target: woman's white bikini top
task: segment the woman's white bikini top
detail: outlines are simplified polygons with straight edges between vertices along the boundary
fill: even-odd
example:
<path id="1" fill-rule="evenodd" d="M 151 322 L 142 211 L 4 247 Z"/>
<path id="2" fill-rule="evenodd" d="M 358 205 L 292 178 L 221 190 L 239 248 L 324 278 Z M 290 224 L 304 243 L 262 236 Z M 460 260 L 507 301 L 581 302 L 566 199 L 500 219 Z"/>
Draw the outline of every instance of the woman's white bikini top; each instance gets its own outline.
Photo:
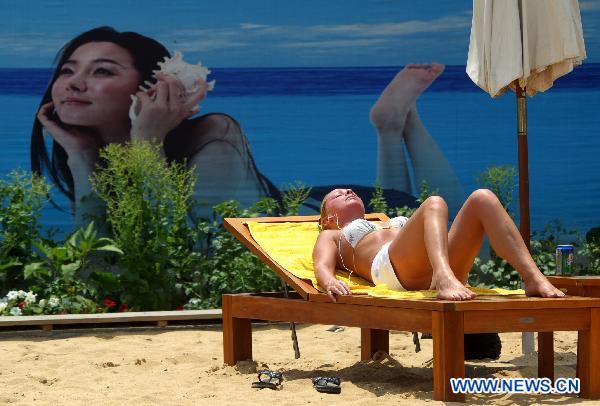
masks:
<path id="1" fill-rule="evenodd" d="M 379 230 L 384 228 L 363 218 L 355 220 L 343 227 L 341 231 L 343 235 L 350 245 L 354 248 L 365 236 L 374 231 Z M 390 221 L 390 228 L 400 228 L 404 226 L 409 218 L 402 216 L 391 218 Z"/>

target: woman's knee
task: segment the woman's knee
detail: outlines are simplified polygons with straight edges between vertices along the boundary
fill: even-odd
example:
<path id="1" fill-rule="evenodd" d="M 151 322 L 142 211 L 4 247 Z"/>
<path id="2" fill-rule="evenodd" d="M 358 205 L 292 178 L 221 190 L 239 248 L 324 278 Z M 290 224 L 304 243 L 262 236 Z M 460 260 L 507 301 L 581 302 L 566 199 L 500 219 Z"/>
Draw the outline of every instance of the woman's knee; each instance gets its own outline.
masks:
<path id="1" fill-rule="evenodd" d="M 469 203 L 473 204 L 480 208 L 499 205 L 500 203 L 497 197 L 491 190 L 487 189 L 478 189 L 471 193 L 468 199 Z"/>
<path id="2" fill-rule="evenodd" d="M 423 202 L 421 206 L 428 210 L 443 211 L 447 212 L 448 208 L 447 204 L 443 198 L 439 196 L 430 196 Z"/>

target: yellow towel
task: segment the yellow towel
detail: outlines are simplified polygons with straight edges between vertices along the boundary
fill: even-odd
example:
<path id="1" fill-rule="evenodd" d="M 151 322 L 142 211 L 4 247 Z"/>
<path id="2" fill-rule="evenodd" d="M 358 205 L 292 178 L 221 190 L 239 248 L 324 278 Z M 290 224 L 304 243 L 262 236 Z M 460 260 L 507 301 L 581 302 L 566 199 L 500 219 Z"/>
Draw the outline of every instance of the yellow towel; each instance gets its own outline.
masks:
<path id="1" fill-rule="evenodd" d="M 272 259 L 295 276 L 303 279 L 310 280 L 316 289 L 323 291 L 316 280 L 312 258 L 312 252 L 319 233 L 316 222 L 294 222 L 272 223 L 248 222 L 248 227 L 253 238 L 267 253 Z M 349 279 L 349 273 L 342 270 L 336 270 L 336 277 L 348 284 L 353 294 L 367 294 L 377 297 L 385 297 L 401 299 L 414 298 L 430 298 L 436 295 L 435 290 L 411 291 L 395 291 L 388 289 L 387 285 L 376 285 L 354 274 Z M 474 292 L 480 295 L 498 295 L 523 294 L 524 290 L 487 289 L 470 287 Z"/>

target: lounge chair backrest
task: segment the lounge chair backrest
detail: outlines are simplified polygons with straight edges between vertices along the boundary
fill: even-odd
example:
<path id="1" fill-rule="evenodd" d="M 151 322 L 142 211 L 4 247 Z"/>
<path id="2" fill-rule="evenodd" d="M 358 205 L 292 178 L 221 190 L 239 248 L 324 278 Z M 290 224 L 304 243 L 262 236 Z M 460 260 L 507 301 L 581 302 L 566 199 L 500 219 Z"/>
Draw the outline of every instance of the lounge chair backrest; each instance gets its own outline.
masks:
<path id="1" fill-rule="evenodd" d="M 316 222 L 320 219 L 318 215 L 312 215 L 310 216 L 265 217 L 253 218 L 224 218 L 224 224 L 225 228 L 256 255 L 276 273 L 304 299 L 308 300 L 310 294 L 320 294 L 309 281 L 301 279 L 295 276 L 272 259 L 253 238 L 246 223 L 253 222 L 273 223 L 276 222 Z M 389 219 L 384 213 L 373 213 L 365 216 L 368 220 L 375 221 L 388 221 Z"/>

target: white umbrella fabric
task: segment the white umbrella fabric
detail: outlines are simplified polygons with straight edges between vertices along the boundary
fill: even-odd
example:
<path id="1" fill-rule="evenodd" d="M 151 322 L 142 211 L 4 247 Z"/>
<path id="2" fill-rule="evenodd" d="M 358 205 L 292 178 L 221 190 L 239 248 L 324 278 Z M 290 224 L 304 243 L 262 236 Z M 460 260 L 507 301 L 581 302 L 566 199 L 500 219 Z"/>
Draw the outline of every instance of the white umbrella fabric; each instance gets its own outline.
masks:
<path id="1" fill-rule="evenodd" d="M 550 88 L 556 79 L 572 71 L 574 67 L 582 63 L 586 56 L 578 0 L 473 0 L 473 17 L 467 66 L 467 73 L 474 82 L 493 97 L 499 96 L 509 87 L 515 90 L 515 80 L 519 80 L 519 85 L 526 90 L 527 96 L 532 96 L 538 91 L 542 92 Z"/>
<path id="2" fill-rule="evenodd" d="M 528 247 L 530 236 L 527 135 L 525 93 L 531 97 L 538 91 L 542 92 L 550 88 L 556 79 L 570 72 L 586 58 L 584 41 L 578 0 L 473 0 L 473 16 L 466 72 L 473 82 L 493 97 L 499 96 L 510 86 L 517 94 L 517 113 L 519 156 L 519 181 L 520 223 L 521 233 Z"/>

